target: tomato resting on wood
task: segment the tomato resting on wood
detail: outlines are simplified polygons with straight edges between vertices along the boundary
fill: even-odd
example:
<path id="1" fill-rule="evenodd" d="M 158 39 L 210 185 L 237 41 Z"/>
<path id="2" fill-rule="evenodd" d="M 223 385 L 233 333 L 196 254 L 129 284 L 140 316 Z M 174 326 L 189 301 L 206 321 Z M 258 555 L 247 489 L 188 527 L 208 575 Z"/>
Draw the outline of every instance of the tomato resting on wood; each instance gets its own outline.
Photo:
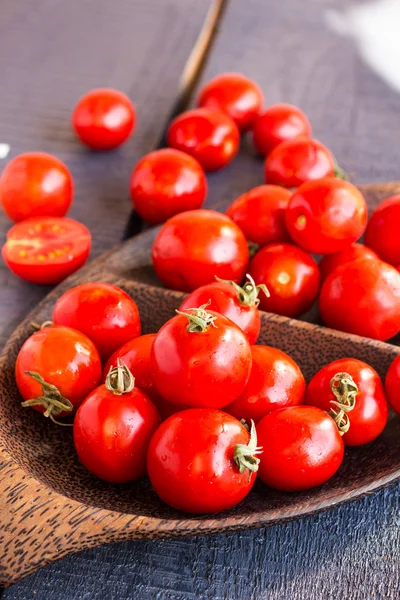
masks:
<path id="1" fill-rule="evenodd" d="M 265 156 L 281 143 L 301 137 L 307 138 L 311 138 L 311 125 L 306 115 L 298 107 L 288 104 L 276 104 L 269 107 L 255 119 L 253 127 L 253 140 L 255 148 L 260 155 Z"/>
<path id="2" fill-rule="evenodd" d="M 182 411 L 170 417 L 157 429 L 150 443 L 147 462 L 148 475 L 153 488 L 163 501 L 175 508 L 190 513 L 211 513 L 226 510 L 238 504 L 250 491 L 255 481 L 259 460 L 257 456 L 260 452 L 257 443 L 256 433 L 253 425 L 251 435 L 244 425 L 233 417 L 221 411 L 209 409 L 192 409 Z"/>
<path id="3" fill-rule="evenodd" d="M 4 169 L 0 178 L 0 199 L 4 211 L 11 220 L 17 222 L 34 217 L 63 217 L 68 211 L 72 201 L 73 193 L 73 181 L 70 171 L 63 162 L 54 156 L 44 153 L 34 152 L 17 155 Z"/>
<path id="4" fill-rule="evenodd" d="M 198 407 L 221 408 L 229 404 L 241 394 L 245 387 L 250 374 L 252 359 L 250 345 L 243 331 L 227 318 L 211 311 L 205 306 L 180 313 L 165 323 L 156 336 L 152 350 L 152 363 L 155 383 L 159 392 L 168 402 L 181 407 Z"/>
<path id="5" fill-rule="evenodd" d="M 399 235 L 400 229 L 400 195 L 395 195 L 383 201 L 375 210 L 370 217 L 365 234 L 365 244 L 377 253 L 382 260 L 396 267 L 400 264 L 400 239 Z"/>
<path id="6" fill-rule="evenodd" d="M 74 411 L 94 388 L 101 382 L 101 364 L 98 352 L 91 340 L 81 333 L 68 327 L 54 326 L 39 330 L 26 340 L 18 354 L 15 369 L 16 380 L 19 391 L 24 400 L 23 406 L 30 406 L 56 422 L 57 418 L 64 417 Z"/>
<path id="7" fill-rule="evenodd" d="M 317 372 L 311 380 L 308 386 L 306 396 L 306 403 L 320 408 L 331 414 L 333 418 L 337 417 L 347 423 L 348 427 L 343 434 L 343 441 L 345 445 L 356 446 L 368 443 L 380 435 L 385 427 L 388 419 L 388 406 L 382 382 L 377 372 L 366 363 L 352 358 L 343 358 L 330 363 Z M 338 414 L 343 406 L 343 414 Z"/>
<path id="8" fill-rule="evenodd" d="M 239 227 L 228 217 L 215 211 L 201 209 L 194 211 L 190 211 L 174 216 L 164 224 L 155 238 L 152 249 L 152 259 L 154 268 L 157 275 L 166 286 L 173 289 L 189 292 L 201 286 L 215 281 L 215 276 L 227 280 L 232 280 L 239 284 L 243 279 L 247 268 L 249 254 L 246 239 Z"/>
<path id="9" fill-rule="evenodd" d="M 57 284 L 81 267 L 86 261 L 89 255 L 91 246 L 91 234 L 83 224 L 68 218 L 44 217 L 37 217 L 28 219 L 13 226 L 7 233 L 7 240 L 2 249 L 2 255 L 5 262 L 12 272 L 26 281 L 42 284 Z"/>
<path id="10" fill-rule="evenodd" d="M 248 423 L 251 419 L 256 423 L 268 413 L 280 408 L 302 404 L 304 400 L 306 386 L 303 374 L 295 361 L 285 353 L 275 348 L 254 344 L 251 348 L 252 356 L 252 368 L 248 382 L 242 394 L 231 404 L 224 409 L 240 420 L 245 419 Z"/>
<path id="11" fill-rule="evenodd" d="M 158 224 L 163 222 L 174 215 L 184 211 L 201 208 L 207 194 L 207 183 L 204 171 L 198 161 L 184 152 L 170 148 L 164 148 L 150 153 L 142 158 L 135 167 L 132 173 L 130 187 L 133 204 L 137 212 L 143 219 L 152 224 Z"/>
<path id="12" fill-rule="evenodd" d="M 75 447 L 80 460 L 84 466 L 98 477 L 108 482 L 121 483 L 137 480 L 146 474 L 146 459 L 148 447 L 152 436 L 160 423 L 160 416 L 156 408 L 144 392 L 135 386 L 134 379 L 128 368 L 121 363 L 107 375 L 106 383 L 93 391 L 81 405 L 75 417 L 73 433 Z"/>
<path id="13" fill-rule="evenodd" d="M 324 410 L 311 406 L 296 406 L 281 409 L 267 414 L 256 426 L 258 439 L 258 443 L 263 449 L 260 459 L 259 476 L 264 483 L 278 490 L 291 492 L 305 490 L 322 484 L 334 475 L 342 463 L 344 454 L 344 445 L 340 434 L 334 421 Z"/>
<path id="14" fill-rule="evenodd" d="M 372 250 L 363 244 L 357 243 L 353 243 L 353 244 L 338 252 L 324 256 L 319 265 L 322 281 L 324 281 L 330 273 L 334 271 L 335 268 L 349 262 L 352 262 L 360 258 L 367 259 L 379 259 L 378 255 Z"/>
<path id="15" fill-rule="evenodd" d="M 387 373 L 385 381 L 385 390 L 387 398 L 391 406 L 396 413 L 400 415 L 400 356 L 397 356 L 393 361 L 390 366 Z"/>

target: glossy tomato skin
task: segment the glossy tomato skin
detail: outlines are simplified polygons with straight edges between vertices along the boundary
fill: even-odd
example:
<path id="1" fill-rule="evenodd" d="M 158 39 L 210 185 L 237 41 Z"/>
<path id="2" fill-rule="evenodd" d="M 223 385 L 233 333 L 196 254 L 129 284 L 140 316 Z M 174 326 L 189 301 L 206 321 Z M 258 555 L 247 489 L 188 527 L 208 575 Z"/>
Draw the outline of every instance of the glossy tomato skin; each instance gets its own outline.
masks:
<path id="1" fill-rule="evenodd" d="M 400 264 L 400 248 L 399 235 L 400 213 L 400 195 L 395 195 L 383 201 L 375 210 L 370 217 L 365 234 L 365 244 L 377 253 L 382 260 L 396 267 Z"/>
<path id="2" fill-rule="evenodd" d="M 42 395 L 42 386 L 25 372 L 29 371 L 39 373 L 47 383 L 55 385 L 61 394 L 73 404 L 74 410 L 78 407 L 90 392 L 99 385 L 101 377 L 101 364 L 98 352 L 91 340 L 81 333 L 66 327 L 54 326 L 39 330 L 26 340 L 18 355 L 15 368 L 16 381 L 20 394 L 25 401 Z M 33 406 L 40 412 L 44 412 L 44 408 L 40 406 Z M 69 413 L 61 413 L 61 417 Z"/>
<path id="3" fill-rule="evenodd" d="M 72 125 L 80 141 L 91 149 L 101 151 L 114 149 L 124 143 L 131 134 L 135 126 L 136 116 L 133 104 L 125 94 L 112 88 L 101 88 L 91 90 L 80 99 L 75 107 L 72 117 Z"/>
<path id="4" fill-rule="evenodd" d="M 239 149 L 240 137 L 239 130 L 233 121 L 223 112 L 207 108 L 199 108 L 184 112 L 175 118 L 169 127 L 167 134 L 167 141 L 169 146 L 193 156 L 206 171 L 213 171 L 223 168 L 231 162 Z"/>
<path id="5" fill-rule="evenodd" d="M 396 413 L 400 415 L 400 356 L 397 356 L 393 361 L 390 366 L 387 373 L 385 381 L 385 391 L 388 402 Z"/>
<path id="6" fill-rule="evenodd" d="M 164 148 L 150 153 L 142 158 L 133 170 L 130 185 L 131 194 L 134 206 L 137 212 L 143 219 L 152 224 L 158 224 L 183 211 L 201 208 L 207 194 L 207 182 L 203 169 L 196 159 L 183 152 L 170 148 Z"/>
<path id="7" fill-rule="evenodd" d="M 16 223 L 32 217 L 63 217 L 68 211 L 72 202 L 73 194 L 73 181 L 70 171 L 63 162 L 54 156 L 44 153 L 34 152 L 17 155 L 4 169 L 0 177 L 0 198 L 3 209 L 7 216 Z"/>
<path id="8" fill-rule="evenodd" d="M 248 262 L 248 248 L 246 239 L 239 227 L 228 217 L 214 211 L 201 209 L 196 211 L 190 211 L 174 216 L 164 224 L 157 235 L 153 244 L 152 253 L 153 265 L 157 275 L 166 286 L 173 289 L 189 292 L 201 286 L 215 281 L 215 276 L 240 283 L 244 277 Z"/>
<path id="9" fill-rule="evenodd" d="M 147 334 L 136 338 L 127 342 L 117 350 L 113 354 L 107 362 L 103 372 L 103 382 L 105 381 L 110 369 L 118 365 L 118 358 L 127 367 L 134 377 L 136 386 L 145 393 L 156 406 L 163 420 L 180 409 L 162 398 L 157 389 L 154 380 L 154 376 L 152 372 L 151 355 L 151 351 L 156 334 Z"/>
<path id="10" fill-rule="evenodd" d="M 249 479 L 248 470 L 241 474 L 233 458 L 235 444 L 248 444 L 250 437 L 246 428 L 235 418 L 221 411 L 210 409 L 191 409 L 182 411 L 172 416 L 163 423 L 154 434 L 149 447 L 147 465 L 148 473 L 152 486 L 163 501 L 176 509 L 191 513 L 203 514 L 223 511 L 235 506 L 250 492 L 255 480 L 254 472 Z"/>
<path id="11" fill-rule="evenodd" d="M 331 417 L 321 409 L 311 406 L 296 406 L 281 409 L 267 414 L 257 425 L 258 444 L 263 447 L 259 469 L 259 477 L 266 484 L 273 488 L 283 491 L 291 492 L 304 490 L 321 485 L 335 474 L 342 462 L 344 454 L 344 445 L 335 423 Z"/>
<path id="12" fill-rule="evenodd" d="M 103 361 L 107 360 L 113 352 L 117 350 L 121 345 L 140 335 L 141 331 L 140 317 L 136 303 L 126 292 L 117 286 L 101 282 L 93 282 L 79 285 L 70 289 L 61 296 L 56 303 L 53 312 L 53 324 L 68 326 L 82 332 L 90 338 L 98 349 Z"/>
<path id="13" fill-rule="evenodd" d="M 320 276 L 318 266 L 314 259 L 303 250 L 291 244 L 271 244 L 258 251 L 250 263 L 249 272 L 257 284 L 265 283 L 270 293 L 270 298 L 260 293 L 260 303 L 259 307 L 263 310 L 291 317 L 299 316 L 311 307 L 317 296 L 320 283 Z"/>
<path id="14" fill-rule="evenodd" d="M 249 378 L 252 359 L 250 345 L 243 331 L 228 319 L 207 309 L 208 313 L 215 318 L 214 325 L 210 324 L 206 330 L 201 332 L 190 332 L 187 328 L 189 322 L 186 316 L 178 314 L 167 322 L 159 331 L 153 344 L 152 353 L 152 367 L 156 386 L 161 396 L 171 403 L 182 408 L 191 407 L 221 408 L 228 405 L 241 394 Z"/>
<path id="15" fill-rule="evenodd" d="M 75 417 L 73 433 L 75 447 L 80 460 L 86 468 L 98 477 L 106 481 L 114 483 L 123 483 L 136 480 L 146 475 L 146 460 L 148 447 L 152 436 L 160 423 L 160 416 L 155 406 L 150 400 L 140 389 L 135 387 L 131 392 L 118 395 L 107 389 L 106 385 L 102 385 L 93 391 L 81 405 Z"/>
<path id="16" fill-rule="evenodd" d="M 2 255 L 5 262 L 12 272 L 21 278 L 32 283 L 45 284 L 54 284 L 58 283 L 83 266 L 89 257 L 91 245 L 91 234 L 83 224 L 68 218 L 46 217 L 35 217 L 16 224 L 7 232 L 7 240 L 2 249 Z"/>
<path id="17" fill-rule="evenodd" d="M 325 255 L 319 264 L 322 282 L 328 277 L 328 275 L 337 267 L 348 262 L 352 262 L 361 258 L 364 259 L 379 259 L 378 255 L 372 250 L 363 244 L 357 243 L 353 243 L 353 244 L 336 253 Z"/>
<path id="18" fill-rule="evenodd" d="M 367 224 L 368 210 L 364 197 L 356 187 L 347 181 L 331 177 L 305 183 L 292 195 L 286 214 L 286 225 L 290 235 L 295 242 L 309 252 L 320 254 L 329 254 L 341 251 L 357 240 L 363 233 Z"/>
<path id="19" fill-rule="evenodd" d="M 252 354 L 252 368 L 248 382 L 242 394 L 231 404 L 224 409 L 240 420 L 244 419 L 249 423 L 252 419 L 256 424 L 268 413 L 283 407 L 301 405 L 304 400 L 306 386 L 303 374 L 295 361 L 285 353 L 275 348 L 254 344 L 251 348 Z"/>
<path id="20" fill-rule="evenodd" d="M 354 408 L 347 413 L 350 421 L 350 428 L 342 437 L 344 444 L 350 446 L 356 446 L 365 444 L 377 438 L 382 432 L 386 425 L 388 418 L 388 406 L 382 382 L 377 372 L 367 364 L 355 359 L 343 358 L 328 364 L 318 371 L 311 380 L 308 386 L 306 396 L 306 404 L 318 407 L 327 412 L 333 407 L 331 403 L 335 398 L 330 387 L 330 381 L 338 373 L 349 373 L 358 388 Z"/>
<path id="21" fill-rule="evenodd" d="M 281 143 L 302 137 L 307 138 L 311 138 L 311 125 L 306 115 L 298 107 L 288 104 L 276 104 L 270 106 L 255 119 L 252 132 L 254 145 L 257 151 L 260 155 L 265 156 Z"/>
<path id="22" fill-rule="evenodd" d="M 237 292 L 232 285 L 219 282 L 215 282 L 201 287 L 192 292 L 182 303 L 179 310 L 182 311 L 209 303 L 207 309 L 225 316 L 238 326 L 246 335 L 250 344 L 254 344 L 259 336 L 261 322 L 260 315 L 257 305 L 246 306 L 241 304 Z"/>
<path id="23" fill-rule="evenodd" d="M 285 213 L 292 195 L 290 191 L 279 186 L 269 185 L 263 185 L 252 189 L 236 199 L 225 212 L 240 228 L 248 240 L 257 244 L 261 247 L 274 242 L 287 242 L 291 241 L 285 223 Z"/>
<path id="24" fill-rule="evenodd" d="M 323 144 L 316 140 L 304 138 L 298 138 L 283 142 L 274 148 L 266 158 L 264 170 L 265 178 L 266 183 L 278 185 L 289 188 L 297 187 L 307 181 L 320 179 L 327 177 L 334 177 L 335 165 L 333 157 L 331 153 Z"/>
<path id="25" fill-rule="evenodd" d="M 351 333 L 384 341 L 389 339 L 400 331 L 400 273 L 391 266 L 378 260 L 366 259 L 359 259 L 336 268 L 327 278 L 322 286 L 319 301 L 319 308 L 322 319 L 328 327 Z"/>
<path id="26" fill-rule="evenodd" d="M 220 110 L 227 114 L 236 124 L 240 131 L 244 132 L 251 128 L 252 124 L 262 108 L 264 98 L 261 90 L 257 84 L 252 80 L 239 73 L 222 73 L 209 81 L 201 90 L 198 100 L 199 107 L 206 107 Z"/>

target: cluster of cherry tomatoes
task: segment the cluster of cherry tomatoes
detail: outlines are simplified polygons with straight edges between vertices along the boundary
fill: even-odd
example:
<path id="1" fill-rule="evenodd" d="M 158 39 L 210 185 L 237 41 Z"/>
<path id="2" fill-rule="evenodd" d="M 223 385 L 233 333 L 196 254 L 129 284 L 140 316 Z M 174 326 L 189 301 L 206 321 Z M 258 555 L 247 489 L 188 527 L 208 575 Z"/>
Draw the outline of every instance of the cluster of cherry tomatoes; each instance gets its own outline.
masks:
<path id="1" fill-rule="evenodd" d="M 388 417 L 388 401 L 400 413 L 400 356 L 392 363 L 386 379 L 386 391 L 375 369 L 353 358 L 334 361 L 317 372 L 307 387 L 300 368 L 290 356 L 278 349 L 256 343 L 260 329 L 259 299 L 269 291 L 249 278 L 243 288 L 233 282 L 220 280 L 202 287 L 185 298 L 176 313 L 157 333 L 142 335 L 139 313 L 135 301 L 122 289 L 108 283 L 88 283 L 72 288 L 61 296 L 54 306 L 51 323 L 32 334 L 22 346 L 16 361 L 16 381 L 25 407 L 32 407 L 59 424 L 66 424 L 65 418 L 73 414 L 73 439 L 79 459 L 94 475 L 108 482 L 119 483 L 134 481 L 148 474 L 151 484 L 160 498 L 176 509 L 196 513 L 218 512 L 234 506 L 249 493 L 257 477 L 270 487 L 284 491 L 298 491 L 321 485 L 337 472 L 343 459 L 345 445 L 355 446 L 371 442 L 384 430 Z"/>

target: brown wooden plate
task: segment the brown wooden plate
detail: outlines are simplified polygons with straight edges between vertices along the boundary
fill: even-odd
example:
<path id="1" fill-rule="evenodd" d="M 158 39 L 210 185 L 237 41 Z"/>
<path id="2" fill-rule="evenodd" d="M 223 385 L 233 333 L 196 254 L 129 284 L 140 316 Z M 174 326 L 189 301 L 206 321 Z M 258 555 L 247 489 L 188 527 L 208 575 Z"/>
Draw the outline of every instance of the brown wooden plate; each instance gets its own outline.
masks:
<path id="1" fill-rule="evenodd" d="M 57 427 L 34 411 L 21 408 L 14 378 L 14 363 L 21 345 L 33 331 L 32 322 L 41 322 L 51 318 L 52 308 L 59 295 L 72 286 L 87 281 L 107 281 L 119 285 L 134 297 L 139 307 L 145 333 L 156 331 L 175 312 L 184 294 L 163 289 L 153 273 L 150 258 L 150 248 L 157 230 L 149 230 L 100 257 L 66 281 L 48 295 L 16 330 L 9 340 L 0 358 L 0 585 L 7 586 L 40 567 L 69 553 L 104 543 L 139 538 L 151 538 L 221 532 L 244 528 L 263 526 L 310 514 L 364 496 L 400 479 L 400 419 L 392 417 L 384 433 L 373 443 L 357 449 L 347 449 L 344 463 L 335 477 L 321 487 L 306 492 L 292 494 L 273 491 L 259 483 L 242 503 L 230 511 L 212 516 L 189 516 L 171 509 L 158 499 L 146 480 L 134 484 L 118 486 L 104 483 L 91 476 L 79 463 L 74 451 L 70 429 Z M 370 363 L 383 377 L 392 359 L 400 352 L 397 346 L 383 343 L 327 329 L 311 323 L 263 313 L 260 343 L 275 346 L 290 354 L 300 365 L 307 379 L 326 363 L 341 357 L 354 357 Z M 399 183 L 361 187 L 371 208 L 384 197 L 400 191 Z"/>

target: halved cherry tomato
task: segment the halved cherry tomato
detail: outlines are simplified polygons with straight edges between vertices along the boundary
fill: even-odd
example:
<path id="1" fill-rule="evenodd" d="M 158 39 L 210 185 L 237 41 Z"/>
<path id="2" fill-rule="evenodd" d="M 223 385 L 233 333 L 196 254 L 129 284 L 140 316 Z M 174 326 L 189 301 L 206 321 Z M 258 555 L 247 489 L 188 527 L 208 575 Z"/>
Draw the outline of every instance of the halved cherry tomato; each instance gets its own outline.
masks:
<path id="1" fill-rule="evenodd" d="M 192 409 L 179 412 L 162 423 L 153 436 L 148 450 L 147 469 L 151 484 L 162 500 L 176 509 L 191 513 L 211 513 L 229 509 L 241 501 L 250 491 L 255 481 L 259 462 L 256 433 L 254 427 L 251 436 L 243 424 L 233 417 L 221 411 L 210 409 Z"/>
<path id="2" fill-rule="evenodd" d="M 290 244 L 271 244 L 258 251 L 250 263 L 249 271 L 257 285 L 265 284 L 271 296 L 260 295 L 260 309 L 291 317 L 296 317 L 307 311 L 311 307 L 317 296 L 320 282 L 320 276 L 318 266 L 314 259 L 302 249 Z"/>
<path id="3" fill-rule="evenodd" d="M 80 406 L 75 418 L 73 431 L 75 448 L 80 459 L 84 466 L 98 477 L 108 482 L 121 483 L 137 480 L 146 474 L 146 460 L 149 443 L 160 422 L 160 415 L 151 400 L 135 385 L 133 376 L 125 366 L 119 365 L 108 374 L 106 383 L 93 391 Z"/>
<path id="4" fill-rule="evenodd" d="M 235 123 L 223 112 L 208 108 L 199 108 L 184 112 L 174 119 L 169 127 L 167 134 L 167 141 L 169 146 L 195 157 L 206 171 L 214 171 L 222 168 L 231 162 L 239 149 L 240 137 L 239 131 Z"/>
<path id="5" fill-rule="evenodd" d="M 152 224 L 161 223 L 174 215 L 184 211 L 201 208 L 207 194 L 207 182 L 203 169 L 197 160 L 185 153 L 171 148 L 164 148 L 150 153 L 142 158 L 133 170 L 130 184 L 131 194 L 134 206 L 137 212 L 143 219 Z"/>
<path id="6" fill-rule="evenodd" d="M 229 404 L 241 394 L 249 378 L 252 360 L 250 345 L 243 331 L 227 318 L 202 306 L 177 315 L 164 324 L 156 336 L 152 350 L 152 366 L 155 383 L 159 392 L 168 402 L 181 407 L 198 407 L 221 408 Z"/>
<path id="7" fill-rule="evenodd" d="M 11 220 L 18 222 L 33 217 L 62 217 L 67 213 L 72 202 L 73 192 L 73 181 L 70 171 L 63 162 L 54 156 L 44 153 L 34 152 L 17 155 L 4 169 L 0 178 L 0 198 L 4 211 Z"/>
<path id="8" fill-rule="evenodd" d="M 25 401 L 24 406 L 30 406 L 53 420 L 66 416 L 75 410 L 95 387 L 99 385 L 101 378 L 101 364 L 98 352 L 91 340 L 83 334 L 68 327 L 54 326 L 39 330 L 26 340 L 18 355 L 15 368 L 16 381 L 20 393 Z"/>
<path id="9" fill-rule="evenodd" d="M 2 257 L 11 271 L 26 281 L 42 284 L 57 284 L 81 267 L 88 258 L 91 246 L 91 235 L 87 228 L 82 224 L 72 219 L 51 217 L 39 217 L 28 219 L 13 226 L 7 233 L 7 240 L 2 250 Z"/>
<path id="10" fill-rule="evenodd" d="M 180 311 L 184 311 L 207 303 L 207 309 L 220 314 L 228 318 L 236 324 L 246 335 L 250 344 L 254 344 L 259 336 L 261 321 L 258 306 L 260 301 L 258 297 L 259 293 L 269 295 L 268 289 L 263 285 L 257 287 L 251 277 L 247 276 L 249 279 L 242 288 L 234 282 L 221 280 L 201 287 L 192 292 L 183 302 L 180 307 Z"/>
<path id="11" fill-rule="evenodd" d="M 400 415 L 400 356 L 397 356 L 393 361 L 390 366 L 387 373 L 385 381 L 385 388 L 386 396 L 391 406 L 396 413 Z"/>
<path id="12" fill-rule="evenodd" d="M 306 115 L 298 107 L 288 104 L 276 104 L 270 106 L 261 114 L 255 119 L 253 127 L 253 142 L 258 153 L 264 156 L 270 152 L 282 142 L 292 140 L 300 137 L 311 138 L 311 125 Z"/>
<path id="13" fill-rule="evenodd" d="M 365 234 L 365 244 L 377 253 L 382 260 L 396 267 L 400 264 L 400 240 L 399 236 L 400 218 L 400 195 L 395 195 L 383 201 L 375 210 L 370 217 Z"/>
<path id="14" fill-rule="evenodd" d="M 200 91 L 198 102 L 198 106 L 221 110 L 225 113 L 233 120 L 241 131 L 246 131 L 251 127 L 255 119 L 261 110 L 264 100 L 262 91 L 254 81 L 239 73 L 222 73 L 209 81 Z"/>
<path id="15" fill-rule="evenodd" d="M 130 99 L 123 92 L 110 88 L 101 88 L 91 90 L 80 99 L 75 107 L 72 117 L 73 128 L 81 141 L 93 150 L 111 150 L 123 144 L 131 134 L 135 126 L 136 116 L 134 107 Z"/>
<path id="16" fill-rule="evenodd" d="M 356 187 L 347 181 L 331 177 L 305 183 L 292 195 L 286 214 L 286 225 L 290 235 L 295 242 L 309 252 L 317 254 L 327 254 L 339 252 L 357 240 L 363 233 L 367 224 L 368 210 L 364 197 Z"/>
<path id="17" fill-rule="evenodd" d="M 344 418 L 349 428 L 345 430 L 342 438 L 345 445 L 356 446 L 368 443 L 380 435 L 385 427 L 388 419 L 388 406 L 382 382 L 377 372 L 366 363 L 352 358 L 345 358 L 334 361 L 320 369 L 311 380 L 308 386 L 306 396 L 306 403 L 323 409 L 339 422 Z M 344 407 L 343 412 L 339 413 L 342 405 Z M 349 405 L 351 410 L 347 412 Z"/>
<path id="18" fill-rule="evenodd" d="M 285 213 L 292 195 L 290 191 L 279 186 L 269 185 L 263 185 L 252 189 L 236 199 L 225 212 L 240 228 L 248 240 L 262 247 L 270 243 L 291 241 L 285 223 Z"/>
<path id="19" fill-rule="evenodd" d="M 123 344 L 140 335 L 141 331 L 140 317 L 136 303 L 126 292 L 117 286 L 101 282 L 95 282 L 78 285 L 65 292 L 56 302 L 53 312 L 53 321 L 55 325 L 62 325 L 70 327 L 82 332 L 90 338 L 98 349 L 103 361 L 107 360 L 113 352 Z"/>
<path id="20" fill-rule="evenodd" d="M 246 240 L 242 232 L 236 224 L 228 217 L 215 211 L 199 209 L 182 213 L 171 218 L 162 226 L 153 243 L 152 254 L 153 265 L 157 275 L 167 287 L 183 291 L 191 291 L 201 286 L 215 281 L 215 276 L 240 283 L 244 277 L 248 262 L 248 248 Z"/>
<path id="21" fill-rule="evenodd" d="M 298 138 L 283 142 L 274 148 L 266 158 L 264 171 L 266 183 L 279 185 L 289 188 L 297 187 L 307 181 L 320 179 L 326 177 L 333 177 L 335 173 L 335 163 L 332 155 L 328 148 L 318 141 L 313 139 L 302 138 Z"/>
<path id="22" fill-rule="evenodd" d="M 224 410 L 240 420 L 245 419 L 247 423 L 252 420 L 256 423 L 267 414 L 280 408 L 302 404 L 304 400 L 306 386 L 303 374 L 295 361 L 285 353 L 275 348 L 254 344 L 251 348 L 252 356 L 252 367 L 249 380 L 242 394 L 231 404 L 227 406 Z"/>
<path id="23" fill-rule="evenodd" d="M 112 368 L 118 366 L 118 361 L 127 367 L 134 377 L 136 386 L 145 393 L 156 406 L 163 420 L 180 409 L 176 406 L 171 404 L 162 398 L 157 389 L 154 380 L 154 376 L 152 372 L 151 355 L 151 351 L 156 334 L 147 334 L 133 339 L 122 346 L 110 357 L 103 371 L 103 381 L 105 382 L 107 376 Z"/>
<path id="24" fill-rule="evenodd" d="M 389 339 L 400 331 L 400 274 L 395 268 L 379 260 L 367 259 L 359 259 L 353 262 L 346 263 L 336 268 L 327 278 L 322 286 L 319 301 L 319 308 L 322 319 L 327 326 L 347 332 L 384 341 Z"/>
<path id="25" fill-rule="evenodd" d="M 319 264 L 322 282 L 323 282 L 332 271 L 337 267 L 348 262 L 352 262 L 360 258 L 367 259 L 379 259 L 378 255 L 372 250 L 363 244 L 357 243 L 353 243 L 353 244 L 338 252 L 331 254 L 325 255 Z"/>
<path id="26" fill-rule="evenodd" d="M 267 414 L 257 425 L 258 444 L 263 448 L 259 468 L 259 476 L 262 481 L 273 488 L 288 492 L 305 490 L 320 485 L 332 477 L 341 465 L 344 455 L 344 444 L 334 420 L 324 411 L 312 406 L 296 406 L 281 409 Z"/>

